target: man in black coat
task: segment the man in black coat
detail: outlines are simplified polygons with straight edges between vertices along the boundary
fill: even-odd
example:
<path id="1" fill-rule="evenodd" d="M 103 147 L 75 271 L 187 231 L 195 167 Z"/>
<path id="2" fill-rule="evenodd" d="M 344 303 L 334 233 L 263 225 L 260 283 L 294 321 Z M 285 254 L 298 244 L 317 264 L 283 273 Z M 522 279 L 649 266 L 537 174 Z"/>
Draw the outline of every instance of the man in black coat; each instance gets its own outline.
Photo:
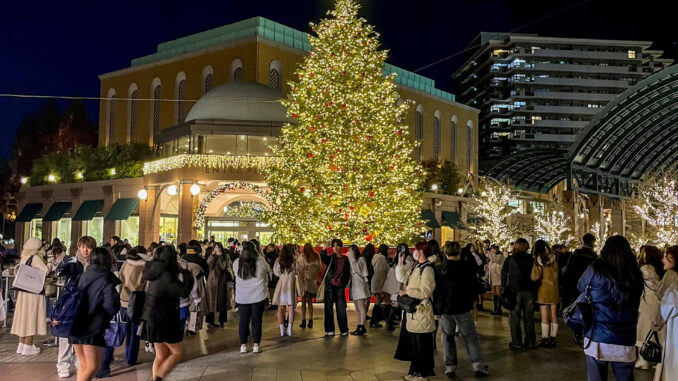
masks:
<path id="1" fill-rule="evenodd" d="M 509 315 L 509 324 L 512 338 L 512 342 L 508 345 L 512 349 L 518 350 L 524 347 L 535 348 L 536 338 L 534 323 L 535 284 L 531 279 L 531 274 L 534 263 L 533 257 L 528 253 L 529 247 L 529 243 L 523 237 L 515 240 L 513 254 L 507 258 L 502 267 L 501 281 L 503 289 L 509 286 L 515 291 L 516 297 L 516 305 Z M 520 323 L 522 314 L 524 320 L 525 338 L 523 341 Z"/>
<path id="2" fill-rule="evenodd" d="M 190 240 L 186 252 L 187 253 L 183 255 L 182 259 L 188 262 L 194 263 L 200 266 L 206 278 L 209 274 L 209 267 L 205 259 L 200 255 L 202 250 L 200 244 L 197 240 Z"/>
<path id="3" fill-rule="evenodd" d="M 596 239 L 594 235 L 590 233 L 586 233 L 582 238 L 583 245 L 574 251 L 570 257 L 563 271 L 563 296 L 562 294 L 563 304 L 566 306 L 572 303 L 577 297 L 579 293 L 577 289 L 577 284 L 580 277 L 595 260 L 597 256 L 594 250 Z"/>
<path id="4" fill-rule="evenodd" d="M 443 247 L 442 251 L 446 258 L 435 270 L 435 278 L 436 286 L 433 296 L 434 315 L 438 315 L 443 336 L 445 371 L 446 375 L 451 378 L 455 376 L 457 365 L 457 356 L 455 338 L 455 332 L 458 326 L 460 334 L 464 339 L 469 359 L 472 363 L 474 371 L 477 377 L 488 376 L 488 367 L 482 361 L 482 350 L 479 343 L 475 325 L 471 311 L 477 296 L 478 281 L 472 265 L 461 259 L 461 245 L 457 242 L 447 241 Z"/>
<path id="5" fill-rule="evenodd" d="M 333 253 L 329 255 L 326 248 L 321 251 L 321 260 L 326 266 L 324 277 L 325 281 L 324 300 L 324 312 L 325 316 L 324 320 L 325 336 L 327 337 L 334 336 L 335 332 L 334 317 L 334 306 L 336 305 L 337 322 L 342 336 L 348 336 L 348 325 L 346 311 L 346 303 L 345 290 L 351 277 L 350 270 L 350 265 L 346 256 L 342 254 L 343 243 L 341 239 L 334 238 L 331 242 Z"/>

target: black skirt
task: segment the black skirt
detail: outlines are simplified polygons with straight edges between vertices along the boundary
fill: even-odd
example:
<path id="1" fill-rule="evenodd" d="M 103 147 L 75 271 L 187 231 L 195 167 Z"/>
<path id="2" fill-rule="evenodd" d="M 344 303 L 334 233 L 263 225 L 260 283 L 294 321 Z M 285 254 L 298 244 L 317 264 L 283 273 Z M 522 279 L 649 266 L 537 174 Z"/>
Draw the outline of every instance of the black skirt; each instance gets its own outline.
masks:
<path id="1" fill-rule="evenodd" d="M 398 360 L 411 362 L 410 369 L 408 374 L 412 376 L 423 377 L 431 377 L 435 375 L 434 368 L 434 341 L 435 339 L 434 332 L 428 333 L 412 333 L 406 330 L 406 326 L 407 314 L 404 314 L 401 324 L 401 331 L 394 358 Z"/>
<path id="2" fill-rule="evenodd" d="M 104 333 L 100 333 L 89 336 L 83 337 L 72 337 L 68 339 L 69 344 L 76 345 L 88 345 L 100 347 L 106 347 L 107 345 L 104 337 Z"/>
<path id="3" fill-rule="evenodd" d="M 143 335 L 143 340 L 153 343 L 168 343 L 172 344 L 181 342 L 183 340 L 184 330 L 185 327 L 182 324 L 182 320 L 169 318 L 155 321 L 144 322 Z"/>

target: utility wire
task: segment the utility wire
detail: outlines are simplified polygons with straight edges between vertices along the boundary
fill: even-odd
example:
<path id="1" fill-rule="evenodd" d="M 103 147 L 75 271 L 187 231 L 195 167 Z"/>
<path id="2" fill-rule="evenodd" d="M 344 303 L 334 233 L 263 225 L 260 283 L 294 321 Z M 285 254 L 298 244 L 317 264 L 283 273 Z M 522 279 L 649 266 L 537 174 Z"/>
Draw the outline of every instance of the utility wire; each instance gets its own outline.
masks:
<path id="1" fill-rule="evenodd" d="M 4 97 L 7 98 L 22 98 L 45 99 L 57 99 L 80 100 L 95 100 L 118 101 L 150 101 L 173 102 L 197 102 L 199 99 L 171 99 L 139 98 L 129 98 L 107 97 L 77 96 L 49 95 L 25 94 L 4 93 L 0 93 L 0 98 Z M 244 100 L 240 101 L 236 100 L 220 100 L 220 102 L 231 103 L 280 103 L 276 100 L 266 101 L 267 100 L 252 101 Z"/>
<path id="2" fill-rule="evenodd" d="M 504 37 L 535 24 L 552 17 L 584 4 L 591 0 L 584 0 L 566 7 L 547 15 L 541 17 L 521 26 L 504 33 L 497 34 L 495 38 Z M 482 42 L 477 44 L 469 47 L 465 49 L 438 60 L 432 63 L 422 67 L 413 71 L 416 73 L 431 67 L 455 57 L 464 53 L 482 46 Z"/>

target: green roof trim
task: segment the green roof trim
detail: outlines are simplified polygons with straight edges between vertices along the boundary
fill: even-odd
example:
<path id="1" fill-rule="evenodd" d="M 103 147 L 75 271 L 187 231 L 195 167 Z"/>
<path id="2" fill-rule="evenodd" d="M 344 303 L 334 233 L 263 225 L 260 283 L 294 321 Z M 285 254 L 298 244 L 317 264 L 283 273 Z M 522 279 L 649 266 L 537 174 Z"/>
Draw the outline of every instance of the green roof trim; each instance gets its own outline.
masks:
<path id="1" fill-rule="evenodd" d="M 43 222 L 59 221 L 71 208 L 73 202 L 54 202 L 48 211 L 43 218 Z"/>
<path id="2" fill-rule="evenodd" d="M 117 200 L 112 206 L 109 212 L 105 218 L 105 220 L 127 220 L 130 216 L 138 204 L 139 200 L 138 198 L 123 198 Z"/>
<path id="3" fill-rule="evenodd" d="M 311 52 L 311 46 L 307 34 L 303 32 L 262 17 L 254 17 L 237 22 L 184 37 L 158 44 L 156 53 L 132 59 L 130 66 L 134 67 L 152 63 L 181 55 L 206 49 L 215 46 L 253 36 L 259 36 L 304 52 Z M 395 81 L 399 85 L 410 87 L 453 102 L 455 101 L 455 95 L 435 88 L 434 80 L 386 63 L 384 70 L 385 74 L 397 73 Z"/>
<path id="4" fill-rule="evenodd" d="M 461 220 L 460 216 L 458 212 L 446 211 L 442 211 L 443 224 L 453 229 L 465 229 L 465 227 Z"/>
<path id="5" fill-rule="evenodd" d="M 93 219 L 96 214 L 102 210 L 104 204 L 104 200 L 85 200 L 81 205 L 76 213 L 72 219 L 74 221 L 89 221 Z"/>
<path id="6" fill-rule="evenodd" d="M 428 210 L 422 210 L 421 213 L 421 219 L 425 221 L 426 221 L 426 225 L 431 228 L 439 228 L 441 227 L 432 211 L 427 209 Z"/>
<path id="7" fill-rule="evenodd" d="M 27 203 L 24 207 L 14 222 L 28 222 L 32 220 L 35 215 L 41 211 L 43 204 L 41 203 Z"/>

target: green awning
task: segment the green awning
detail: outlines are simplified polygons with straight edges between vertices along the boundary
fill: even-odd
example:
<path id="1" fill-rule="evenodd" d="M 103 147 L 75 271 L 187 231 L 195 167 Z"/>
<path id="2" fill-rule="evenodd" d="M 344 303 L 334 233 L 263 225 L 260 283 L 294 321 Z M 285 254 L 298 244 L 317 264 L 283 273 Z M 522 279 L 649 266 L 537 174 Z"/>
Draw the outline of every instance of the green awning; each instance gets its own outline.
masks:
<path id="1" fill-rule="evenodd" d="M 43 221 L 59 221 L 64 215 L 66 213 L 71 209 L 72 203 L 70 202 L 54 202 L 48 211 L 43 218 Z"/>
<path id="2" fill-rule="evenodd" d="M 139 200 L 138 198 L 122 198 L 124 199 L 119 199 L 114 203 L 109 212 L 105 218 L 105 220 L 127 220 L 130 216 L 138 204 Z"/>
<path id="3" fill-rule="evenodd" d="M 96 214 L 102 210 L 104 202 L 103 200 L 85 200 L 81 205 L 78 210 L 75 214 L 72 219 L 74 221 L 88 221 L 93 219 Z"/>
<path id="4" fill-rule="evenodd" d="M 35 215 L 41 211 L 43 204 L 41 203 L 30 203 L 26 204 L 14 222 L 28 222 L 32 220 Z"/>
<path id="5" fill-rule="evenodd" d="M 436 219 L 434 213 L 430 210 L 423 210 L 421 213 L 421 219 L 426 221 L 426 225 L 430 227 L 431 228 L 439 228 L 441 227 L 437 220 Z"/>
<path id="6" fill-rule="evenodd" d="M 461 220 L 460 216 L 458 212 L 446 211 L 442 211 L 443 224 L 453 229 L 465 229 L 465 227 Z"/>

